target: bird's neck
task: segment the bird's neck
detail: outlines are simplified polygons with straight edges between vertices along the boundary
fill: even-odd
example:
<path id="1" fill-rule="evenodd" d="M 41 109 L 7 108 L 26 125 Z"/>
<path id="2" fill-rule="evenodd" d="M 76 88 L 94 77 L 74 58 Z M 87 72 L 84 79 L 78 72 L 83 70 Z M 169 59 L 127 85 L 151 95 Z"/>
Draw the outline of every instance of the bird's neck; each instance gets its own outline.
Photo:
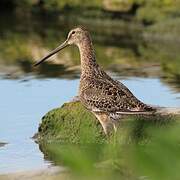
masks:
<path id="1" fill-rule="evenodd" d="M 95 54 L 91 39 L 88 36 L 87 39 L 86 39 L 78 45 L 78 46 L 80 53 L 81 65 L 81 69 L 82 75 L 92 75 L 96 70 L 98 66 L 96 62 Z"/>

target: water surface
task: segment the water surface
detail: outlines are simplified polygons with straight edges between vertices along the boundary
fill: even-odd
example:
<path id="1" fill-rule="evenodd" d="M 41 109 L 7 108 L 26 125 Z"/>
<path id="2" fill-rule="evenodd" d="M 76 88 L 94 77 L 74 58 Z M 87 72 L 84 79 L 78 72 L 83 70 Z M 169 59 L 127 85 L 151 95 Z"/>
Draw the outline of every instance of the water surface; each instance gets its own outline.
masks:
<path id="1" fill-rule="evenodd" d="M 9 143 L 5 146 L 0 148 L 0 169 L 0 173 L 4 173 L 43 168 L 51 165 L 51 163 L 45 160 L 37 145 L 31 138 L 36 132 L 42 116 L 50 110 L 61 105 L 74 97 L 77 93 L 79 80 L 77 79 L 72 80 L 52 78 L 42 79 L 35 79 L 32 77 L 27 77 L 27 82 L 22 79 L 15 80 L 5 79 L 0 79 L 0 87 L 1 91 L 0 96 L 1 101 L 0 106 L 1 123 L 0 130 L 0 140 Z M 154 78 L 137 78 L 133 77 L 131 78 L 122 80 L 123 83 L 130 88 L 130 89 L 138 98 L 147 103 L 163 106 L 177 107 L 180 106 L 180 93 L 175 93 L 167 86 L 161 83 L 160 79 Z M 115 78 L 120 79 L 120 76 Z"/>

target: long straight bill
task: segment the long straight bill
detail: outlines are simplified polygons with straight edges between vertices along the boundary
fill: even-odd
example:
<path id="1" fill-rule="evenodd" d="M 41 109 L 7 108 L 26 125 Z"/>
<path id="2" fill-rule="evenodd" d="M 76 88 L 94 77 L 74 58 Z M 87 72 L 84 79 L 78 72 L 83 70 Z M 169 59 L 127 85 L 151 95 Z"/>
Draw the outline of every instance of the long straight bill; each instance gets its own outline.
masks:
<path id="1" fill-rule="evenodd" d="M 34 66 L 36 66 L 40 64 L 50 57 L 58 52 L 63 49 L 67 46 L 68 46 L 68 44 L 66 40 L 64 43 L 63 43 L 55 49 L 48 54 L 49 55 L 44 56 L 41 60 L 34 64 Z"/>

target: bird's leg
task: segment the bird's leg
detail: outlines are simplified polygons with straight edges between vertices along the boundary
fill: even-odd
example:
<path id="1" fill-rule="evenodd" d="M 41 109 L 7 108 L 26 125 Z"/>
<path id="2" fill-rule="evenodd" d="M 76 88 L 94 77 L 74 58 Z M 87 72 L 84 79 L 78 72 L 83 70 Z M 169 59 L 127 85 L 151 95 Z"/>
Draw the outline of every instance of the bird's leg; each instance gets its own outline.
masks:
<path id="1" fill-rule="evenodd" d="M 113 119 L 112 124 L 113 122 L 113 127 L 116 134 L 117 131 L 117 127 L 118 129 L 117 121 L 116 123 Z"/>
<path id="2" fill-rule="evenodd" d="M 122 116 L 118 116 L 118 118 L 110 117 L 110 118 L 112 122 L 115 133 L 116 133 L 119 125 L 119 121 L 121 117 Z"/>
<path id="3" fill-rule="evenodd" d="M 94 113 L 94 114 L 101 124 L 106 135 L 108 135 L 113 131 L 111 130 L 115 127 L 113 123 L 112 122 L 112 121 L 106 113 Z"/>
<path id="4" fill-rule="evenodd" d="M 112 113 L 110 113 L 109 118 L 111 119 L 115 133 L 116 133 L 119 125 L 119 122 L 122 117 L 122 116 L 118 114 L 119 115 Z"/>

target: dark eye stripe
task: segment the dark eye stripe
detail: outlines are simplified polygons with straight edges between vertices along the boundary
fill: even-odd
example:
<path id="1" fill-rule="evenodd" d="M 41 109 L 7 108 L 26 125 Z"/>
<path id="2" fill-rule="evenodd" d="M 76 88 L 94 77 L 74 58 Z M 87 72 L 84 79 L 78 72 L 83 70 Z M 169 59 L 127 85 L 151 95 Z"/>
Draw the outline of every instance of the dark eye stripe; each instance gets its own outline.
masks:
<path id="1" fill-rule="evenodd" d="M 72 34 L 75 34 L 75 31 L 72 31 Z"/>

